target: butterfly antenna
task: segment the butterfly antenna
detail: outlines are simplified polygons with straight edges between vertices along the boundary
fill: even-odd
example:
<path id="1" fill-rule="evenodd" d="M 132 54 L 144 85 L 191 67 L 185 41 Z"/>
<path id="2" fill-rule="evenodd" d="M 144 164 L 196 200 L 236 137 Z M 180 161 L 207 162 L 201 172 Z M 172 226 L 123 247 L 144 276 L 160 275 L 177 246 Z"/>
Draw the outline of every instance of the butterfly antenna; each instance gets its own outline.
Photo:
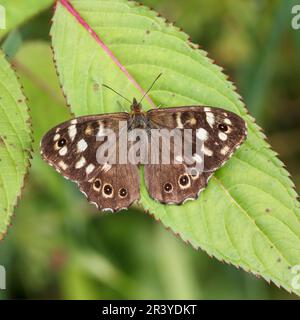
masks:
<path id="1" fill-rule="evenodd" d="M 153 82 L 150 87 L 147 91 L 143 96 L 140 101 L 139 104 L 141 104 L 144 99 L 151 90 L 155 84 L 162 75 L 162 74 L 161 72 Z"/>
<path id="2" fill-rule="evenodd" d="M 128 99 L 115 90 L 109 86 L 105 84 L 102 84 L 102 86 L 106 88 L 111 90 L 112 91 L 116 94 L 118 95 L 131 104 L 133 103 Z"/>

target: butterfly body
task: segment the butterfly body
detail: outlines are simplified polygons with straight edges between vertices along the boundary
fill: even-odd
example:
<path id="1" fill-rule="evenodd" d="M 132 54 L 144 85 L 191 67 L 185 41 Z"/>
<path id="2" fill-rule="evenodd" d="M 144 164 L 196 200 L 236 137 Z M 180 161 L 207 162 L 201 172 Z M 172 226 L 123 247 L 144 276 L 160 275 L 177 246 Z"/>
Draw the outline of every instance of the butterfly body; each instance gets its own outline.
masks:
<path id="1" fill-rule="evenodd" d="M 206 186 L 211 175 L 226 162 L 245 139 L 247 134 L 246 123 L 242 118 L 231 112 L 218 108 L 195 106 L 155 109 L 144 112 L 141 105 L 134 99 L 130 113 L 125 112 L 79 117 L 61 124 L 50 130 L 43 138 L 41 144 L 41 153 L 43 158 L 66 178 L 76 182 L 89 201 L 93 203 L 101 210 L 119 211 L 128 207 L 135 201 L 140 198 L 140 185 L 139 166 L 144 164 L 144 175 L 146 186 L 151 197 L 159 202 L 167 204 L 181 204 L 188 200 L 197 198 L 200 193 Z M 107 151 L 112 154 L 106 161 L 99 161 L 99 151 L 109 140 L 113 141 Z M 164 145 L 161 141 L 155 143 L 153 138 L 155 130 L 159 130 L 162 140 L 172 134 L 169 143 Z M 190 146 L 191 154 L 188 158 L 177 152 L 184 145 Z M 131 161 L 129 156 L 122 159 L 121 154 L 125 150 L 137 157 L 136 161 Z M 201 170 L 196 169 L 193 174 L 186 169 L 193 170 L 195 162 L 202 165 Z M 196 145 L 200 140 L 201 144 L 201 155 L 197 150 Z M 184 131 L 190 130 L 189 139 L 184 138 Z M 164 163 L 164 152 L 168 155 L 169 162 Z M 130 140 L 135 134 L 140 136 L 136 141 Z M 147 147 L 145 153 L 143 147 Z M 105 135 L 106 130 L 110 132 Z"/>

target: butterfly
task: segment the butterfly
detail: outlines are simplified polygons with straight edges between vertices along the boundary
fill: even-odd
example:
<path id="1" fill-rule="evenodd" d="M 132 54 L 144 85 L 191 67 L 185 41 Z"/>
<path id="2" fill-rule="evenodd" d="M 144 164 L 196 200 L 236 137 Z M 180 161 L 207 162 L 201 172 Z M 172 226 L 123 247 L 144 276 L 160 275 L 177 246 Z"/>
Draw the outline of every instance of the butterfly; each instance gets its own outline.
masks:
<path id="1" fill-rule="evenodd" d="M 140 198 L 140 181 L 139 166 L 144 164 L 144 176 L 146 187 L 151 198 L 164 204 L 182 204 L 188 200 L 196 199 L 207 184 L 209 179 L 215 171 L 221 167 L 243 143 L 247 136 L 247 126 L 245 121 L 236 114 L 220 108 L 204 106 L 192 106 L 152 109 L 146 112 L 142 110 L 142 103 L 133 98 L 130 112 L 122 112 L 78 117 L 58 125 L 45 134 L 41 142 L 41 157 L 66 178 L 77 183 L 81 192 L 85 194 L 89 201 L 97 206 L 99 210 L 115 212 L 127 208 Z M 159 130 L 164 133 L 161 138 L 175 131 L 168 144 L 164 146 L 160 140 L 153 143 L 154 130 Z M 136 161 L 121 161 L 120 149 L 126 152 L 131 148 L 131 153 L 138 157 Z M 138 139 L 129 141 L 128 136 L 137 130 L 142 131 L 147 142 L 141 140 L 141 134 Z M 99 161 L 99 151 L 106 144 L 106 148 L 105 161 Z M 142 152 L 136 147 L 137 145 L 149 147 L 150 152 Z M 185 143 L 191 152 L 186 156 L 182 156 Z M 169 162 L 164 162 L 161 157 L 164 153 L 168 154 Z M 188 139 L 184 139 L 183 131 L 189 131 Z M 196 149 L 199 141 L 200 148 Z M 125 160 L 129 158 L 127 154 Z"/>

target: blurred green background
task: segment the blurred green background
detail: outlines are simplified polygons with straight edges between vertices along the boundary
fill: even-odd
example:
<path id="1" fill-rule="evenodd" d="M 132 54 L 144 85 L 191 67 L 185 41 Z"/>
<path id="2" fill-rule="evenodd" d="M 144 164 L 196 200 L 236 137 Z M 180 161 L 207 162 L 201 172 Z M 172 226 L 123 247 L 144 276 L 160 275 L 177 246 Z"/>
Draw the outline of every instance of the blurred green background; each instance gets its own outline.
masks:
<path id="1" fill-rule="evenodd" d="M 70 118 L 59 84 L 53 63 L 49 37 L 50 21 L 53 9 L 49 8 L 31 18 L 2 39 L 2 46 L 17 71 L 31 110 L 35 141 L 34 148 L 35 152 L 23 197 L 17 209 L 7 236 L 0 244 L 0 263 L 7 269 L 7 291 L 0 291 L 0 298 L 77 299 L 209 299 L 283 299 L 296 297 L 252 275 L 220 262 L 201 251 L 197 251 L 184 243 L 142 211 L 136 208 L 116 214 L 100 214 L 71 183 L 65 180 L 39 158 L 39 142 L 42 135 L 54 125 Z M 300 60 L 300 30 L 293 30 L 291 26 L 291 4 L 297 2 L 286 0 L 185 0 L 145 0 L 140 2 L 153 8 L 190 34 L 192 41 L 201 45 L 217 63 L 224 67 L 225 71 L 236 84 L 250 112 L 265 131 L 272 146 L 286 165 L 296 185 L 300 186 Z"/>

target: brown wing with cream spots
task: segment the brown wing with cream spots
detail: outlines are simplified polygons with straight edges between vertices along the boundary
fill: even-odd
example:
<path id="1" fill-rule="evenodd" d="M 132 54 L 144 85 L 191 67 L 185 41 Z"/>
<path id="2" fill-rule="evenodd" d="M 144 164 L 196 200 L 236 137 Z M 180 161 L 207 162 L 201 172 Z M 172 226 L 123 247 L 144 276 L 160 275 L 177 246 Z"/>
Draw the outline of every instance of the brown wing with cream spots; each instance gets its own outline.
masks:
<path id="1" fill-rule="evenodd" d="M 148 113 L 150 121 L 155 127 L 172 129 L 176 128 L 193 130 L 193 141 L 191 142 L 194 146 L 197 138 L 203 141 L 204 167 L 204 171 L 214 171 L 230 158 L 236 149 L 243 143 L 247 136 L 247 127 L 246 123 L 241 117 L 234 113 L 219 108 L 190 106 L 192 107 L 187 107 L 165 108 L 153 111 L 152 109 Z"/>
<path id="2" fill-rule="evenodd" d="M 208 173 L 204 173 L 200 175 L 192 175 L 187 173 L 186 168 L 183 164 L 171 164 L 151 165 L 145 165 L 145 182 L 149 193 L 152 198 L 164 204 L 181 204 L 188 200 L 196 199 L 200 193 L 206 186 Z"/>
<path id="3" fill-rule="evenodd" d="M 244 141 L 247 135 L 247 129 L 245 121 L 237 115 L 231 112 L 219 108 L 201 107 L 193 106 L 191 107 L 185 107 L 167 108 L 156 110 L 151 110 L 147 113 L 152 127 L 157 128 L 179 129 L 183 132 L 186 129 L 192 129 L 192 134 L 190 140 L 186 140 L 184 143 L 190 144 L 193 152 L 190 158 L 182 158 L 181 164 L 161 165 L 145 165 L 145 180 L 149 193 L 152 198 L 164 203 L 172 203 L 179 204 L 189 199 L 195 199 L 206 186 L 210 176 L 228 160 L 234 152 Z M 196 143 L 200 139 L 201 152 L 197 152 Z M 187 160 L 195 162 L 192 165 L 187 163 Z M 171 158 L 175 159 L 178 155 L 174 154 Z M 177 148 L 171 147 L 171 152 Z M 197 167 L 197 163 L 202 165 Z"/>
<path id="4" fill-rule="evenodd" d="M 41 142 L 41 157 L 66 178 L 76 182 L 80 187 L 81 191 L 86 194 L 89 200 L 95 203 L 99 209 L 110 209 L 113 211 L 128 207 L 131 203 L 139 197 L 139 188 L 134 187 L 139 183 L 137 174 L 138 168 L 134 168 L 125 166 L 117 169 L 112 165 L 98 161 L 97 156 L 100 146 L 108 142 L 110 137 L 115 138 L 110 145 L 110 151 L 118 151 L 118 142 L 120 123 L 127 123 L 130 116 L 126 113 L 109 114 L 81 117 L 65 122 L 57 126 L 46 133 Z M 127 179 L 136 181 L 131 193 L 129 189 L 130 185 L 124 186 L 127 191 L 126 196 L 120 198 L 120 204 L 117 205 L 116 200 L 118 197 L 115 192 L 113 197 L 102 197 L 104 188 L 109 189 L 104 183 L 110 186 L 117 192 L 121 187 L 118 179 L 127 174 L 133 175 Z M 95 179 L 101 180 L 101 190 L 98 191 L 96 181 L 96 186 L 93 184 Z M 114 177 L 117 171 L 119 175 L 118 178 Z M 102 137 L 107 136 L 107 138 Z"/>
<path id="5" fill-rule="evenodd" d="M 126 164 L 122 164 L 118 165 L 112 165 L 108 171 L 104 168 L 99 168 L 90 176 L 88 180 L 79 181 L 79 185 L 81 192 L 85 194 L 90 202 L 94 204 L 101 210 L 115 212 L 128 208 L 133 202 L 139 199 L 140 195 L 140 181 L 138 168 L 136 165 Z"/>

